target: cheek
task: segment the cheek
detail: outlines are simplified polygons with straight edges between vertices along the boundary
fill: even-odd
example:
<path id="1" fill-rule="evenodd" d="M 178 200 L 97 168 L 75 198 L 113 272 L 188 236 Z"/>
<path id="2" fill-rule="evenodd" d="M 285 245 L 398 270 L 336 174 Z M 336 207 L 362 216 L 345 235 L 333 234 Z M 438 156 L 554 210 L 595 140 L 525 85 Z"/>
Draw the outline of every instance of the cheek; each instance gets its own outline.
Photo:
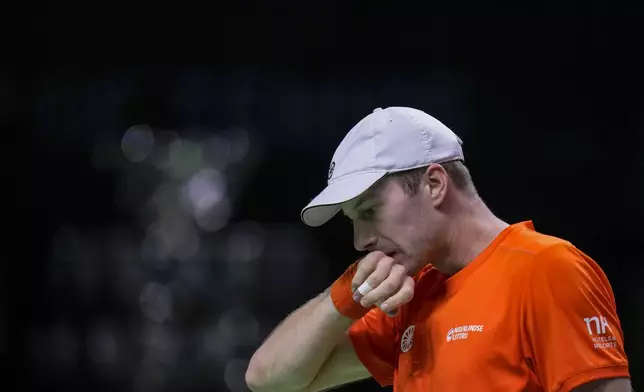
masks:
<path id="1" fill-rule="evenodd" d="M 408 209 L 411 213 L 402 215 L 399 222 L 399 232 L 404 235 L 403 241 L 412 253 L 417 254 L 422 253 L 431 239 L 432 235 L 432 230 L 431 217 L 427 216 L 421 208 L 415 209 Z"/>
<path id="2" fill-rule="evenodd" d="M 384 238 L 394 243 L 394 245 L 402 250 L 406 253 L 413 252 L 416 243 L 421 241 L 421 234 L 424 229 L 422 226 L 422 217 L 403 209 L 398 211 L 389 210 L 387 214 L 383 214 L 382 218 L 376 226 L 378 233 Z"/>

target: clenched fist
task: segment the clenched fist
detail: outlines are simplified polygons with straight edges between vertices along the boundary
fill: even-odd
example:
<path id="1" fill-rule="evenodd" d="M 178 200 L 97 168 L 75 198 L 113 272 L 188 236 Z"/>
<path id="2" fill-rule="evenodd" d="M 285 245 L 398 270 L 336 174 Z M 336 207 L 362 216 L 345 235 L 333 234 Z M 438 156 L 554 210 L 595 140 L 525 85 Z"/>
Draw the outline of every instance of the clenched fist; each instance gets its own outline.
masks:
<path id="1" fill-rule="evenodd" d="M 370 253 L 360 261 L 352 282 L 353 299 L 364 307 L 378 306 L 383 311 L 391 316 L 395 315 L 398 308 L 408 302 L 413 298 L 415 283 L 412 277 L 407 275 L 407 270 L 404 266 L 395 263 L 393 259 L 382 252 L 376 251 Z"/>

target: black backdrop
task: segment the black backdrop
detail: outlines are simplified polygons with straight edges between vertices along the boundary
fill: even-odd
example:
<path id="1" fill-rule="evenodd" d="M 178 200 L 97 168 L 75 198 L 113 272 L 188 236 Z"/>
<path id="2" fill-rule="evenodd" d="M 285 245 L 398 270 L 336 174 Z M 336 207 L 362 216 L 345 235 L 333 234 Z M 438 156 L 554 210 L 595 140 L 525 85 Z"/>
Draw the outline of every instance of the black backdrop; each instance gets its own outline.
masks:
<path id="1" fill-rule="evenodd" d="M 418 107 L 438 117 L 462 137 L 467 160 L 482 198 L 505 221 L 533 220 L 538 230 L 570 240 L 600 263 L 613 284 L 636 389 L 642 388 L 642 259 L 644 116 L 641 49 L 643 14 L 635 9 L 616 11 L 599 4 L 553 9 L 496 11 L 442 6 L 419 9 L 379 2 L 331 3 L 295 6 L 283 1 L 265 5 L 245 3 L 203 6 L 198 9 L 159 4 L 137 11 L 103 6 L 57 6 L 31 12 L 30 21 L 15 31 L 13 64 L 0 75 L 2 128 L 16 131 L 17 143 L 7 149 L 5 171 L 17 182 L 18 231 L 7 225 L 21 256 L 6 256 L 2 351 L 19 372 L 20 389 L 159 390 L 245 390 L 242 373 L 253 351 L 283 316 L 329 285 L 354 257 L 349 224 L 339 217 L 323 228 L 309 229 L 299 222 L 299 211 L 324 184 L 330 156 L 345 133 L 373 108 L 398 105 Z M 367 381 L 342 390 L 378 390 L 375 382 Z"/>

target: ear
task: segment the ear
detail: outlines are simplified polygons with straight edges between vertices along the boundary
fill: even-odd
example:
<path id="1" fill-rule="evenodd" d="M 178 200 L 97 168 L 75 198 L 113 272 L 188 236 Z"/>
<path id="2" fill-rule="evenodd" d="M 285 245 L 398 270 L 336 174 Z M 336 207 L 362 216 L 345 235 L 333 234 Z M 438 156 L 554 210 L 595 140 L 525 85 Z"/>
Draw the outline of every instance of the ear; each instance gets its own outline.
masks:
<path id="1" fill-rule="evenodd" d="M 424 177 L 424 188 L 429 198 L 434 206 L 442 204 L 446 196 L 448 180 L 448 175 L 445 169 L 440 164 L 432 163 L 427 168 Z"/>

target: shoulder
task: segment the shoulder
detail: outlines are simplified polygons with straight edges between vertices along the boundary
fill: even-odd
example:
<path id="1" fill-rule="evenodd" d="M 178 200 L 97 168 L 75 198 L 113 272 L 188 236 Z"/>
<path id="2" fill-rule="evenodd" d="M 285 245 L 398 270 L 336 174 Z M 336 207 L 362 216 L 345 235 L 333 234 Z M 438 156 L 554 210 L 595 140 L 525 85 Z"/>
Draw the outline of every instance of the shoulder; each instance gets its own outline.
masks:
<path id="1" fill-rule="evenodd" d="M 517 252 L 522 252 L 534 256 L 538 256 L 553 249 L 559 249 L 567 247 L 574 247 L 570 242 L 561 238 L 554 236 L 538 232 L 531 229 L 524 229 L 515 231 L 508 240 L 503 243 L 503 246 L 510 251 Z"/>
<path id="2" fill-rule="evenodd" d="M 603 297 L 612 298 L 612 288 L 603 270 L 593 259 L 568 241 L 545 235 L 533 235 L 534 239 L 529 248 L 532 256 L 527 258 L 519 266 L 518 283 L 523 291 L 530 293 L 540 298 L 547 293 L 556 299 L 566 302 L 574 301 L 575 298 L 582 299 L 592 292 L 601 293 Z"/>
<path id="3" fill-rule="evenodd" d="M 527 272 L 540 274 L 563 273 L 571 273 L 577 270 L 588 268 L 594 269 L 598 267 L 595 261 L 574 245 L 569 241 L 553 236 L 530 230 L 524 230 L 517 233 L 511 241 L 504 245 L 511 256 L 517 260 L 516 267 Z M 520 253 L 524 254 L 526 257 L 515 257 Z"/>
<path id="4" fill-rule="evenodd" d="M 526 267 L 531 271 L 531 275 L 536 278 L 543 277 L 562 279 L 571 279 L 575 280 L 597 275 L 604 277 L 603 272 L 597 263 L 590 257 L 571 243 L 567 241 L 559 239 L 555 239 L 538 250 L 531 261 Z M 569 280 L 568 283 L 573 283 Z"/>
<path id="5" fill-rule="evenodd" d="M 590 257 L 569 241 L 564 239 L 530 230 L 522 230 L 514 235 L 513 239 L 504 244 L 512 266 L 513 276 L 517 285 L 524 290 L 536 286 L 540 289 L 556 289 L 563 294 L 569 289 L 574 289 L 575 285 L 583 284 L 605 288 L 610 286 L 602 268 Z"/>

